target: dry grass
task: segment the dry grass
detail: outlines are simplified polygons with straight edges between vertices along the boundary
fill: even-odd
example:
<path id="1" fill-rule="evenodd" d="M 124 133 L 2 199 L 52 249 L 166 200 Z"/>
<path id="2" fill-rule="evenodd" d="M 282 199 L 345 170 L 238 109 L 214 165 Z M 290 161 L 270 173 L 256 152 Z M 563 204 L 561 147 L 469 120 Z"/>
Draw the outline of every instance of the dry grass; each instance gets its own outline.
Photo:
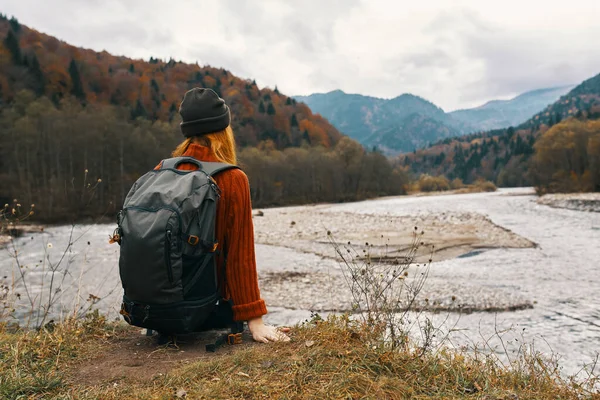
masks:
<path id="1" fill-rule="evenodd" d="M 388 347 L 365 345 L 373 342 L 371 328 L 344 316 L 322 320 L 318 317 L 294 329 L 291 343 L 252 346 L 242 345 L 232 352 L 219 352 L 209 359 L 182 366 L 176 366 L 167 374 L 142 383 L 126 378 L 118 382 L 105 382 L 92 386 L 79 386 L 69 378 L 69 366 L 89 359 L 92 353 L 110 349 L 112 340 L 119 340 L 116 328 L 96 315 L 80 322 L 70 321 L 48 330 L 0 334 L 0 397 L 4 399 L 35 398 L 78 399 L 170 399 L 185 395 L 189 399 L 422 399 L 473 398 L 484 399 L 563 399 L 600 398 L 578 385 L 562 380 L 540 356 L 526 353 L 510 368 L 502 368 L 491 357 L 478 353 L 466 353 L 446 349 L 423 353 L 420 348 L 409 346 L 391 351 Z"/>
<path id="2" fill-rule="evenodd" d="M 497 190 L 496 186 L 493 182 L 482 179 L 478 179 L 477 181 L 471 184 L 464 184 L 461 179 L 457 178 L 449 182 L 445 176 L 432 176 L 425 174 L 423 174 L 412 184 L 410 194 L 419 193 L 444 192 L 449 192 L 457 194 L 468 193 L 489 192 L 493 192 Z"/>

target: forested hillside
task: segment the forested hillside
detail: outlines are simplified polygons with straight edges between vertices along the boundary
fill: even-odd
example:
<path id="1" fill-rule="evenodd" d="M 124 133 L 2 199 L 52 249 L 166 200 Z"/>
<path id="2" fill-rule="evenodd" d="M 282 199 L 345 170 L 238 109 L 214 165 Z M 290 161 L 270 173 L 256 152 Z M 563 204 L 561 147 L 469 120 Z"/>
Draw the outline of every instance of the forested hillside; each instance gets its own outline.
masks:
<path id="1" fill-rule="evenodd" d="M 326 119 L 312 113 L 308 107 L 281 93 L 277 89 L 259 88 L 254 81 L 241 79 L 224 69 L 152 58 L 148 61 L 130 59 L 75 47 L 0 15 L 0 197 L 2 205 L 16 198 L 25 205 L 36 203 L 36 216 L 45 220 L 60 222 L 105 214 L 112 217 L 133 182 L 172 150 L 183 138 L 179 130 L 178 107 L 185 91 L 193 87 L 208 87 L 220 94 L 232 108 L 232 123 L 244 168 L 249 176 L 254 205 L 261 206 L 320 201 L 341 201 L 402 192 L 404 175 L 399 171 L 393 171 L 390 162 L 379 154 L 364 151 L 357 143 L 343 137 Z M 369 174 L 376 169 L 389 179 L 378 183 Z M 294 165 L 303 171 L 300 175 L 288 165 Z"/>
<path id="2" fill-rule="evenodd" d="M 231 105 L 234 127 L 240 146 L 253 146 L 264 140 L 270 139 L 280 148 L 300 145 L 302 140 L 330 147 L 340 139 L 340 133 L 323 118 L 313 114 L 309 108 L 282 94 L 277 89 L 259 88 L 254 81 L 237 78 L 224 69 L 182 63 L 174 60 L 164 61 L 152 58 L 148 61 L 117 57 L 105 52 L 100 53 L 75 47 L 22 25 L 14 19 L 0 18 L 0 37 L 4 39 L 0 45 L 0 101 L 10 103 L 20 89 L 30 89 L 38 95 L 45 95 L 57 104 L 70 94 L 85 104 L 107 104 L 131 108 L 131 118 L 142 117 L 151 120 L 171 121 L 176 117 L 179 104 L 185 91 L 193 87 L 205 87 L 213 89 Z"/>
<path id="3" fill-rule="evenodd" d="M 535 151 L 545 152 L 551 142 L 547 142 L 547 137 L 558 137 L 552 129 L 561 130 L 565 127 L 578 127 L 584 130 L 595 129 L 599 127 L 590 121 L 600 118 L 600 74 L 585 81 L 521 125 L 514 127 L 443 140 L 427 148 L 400 156 L 398 160 L 399 164 L 410 167 L 411 171 L 418 174 L 445 175 L 451 178 L 459 178 L 467 182 L 482 178 L 494 181 L 501 186 L 523 186 L 541 182 L 538 175 L 533 174 L 531 158 Z M 572 171 L 579 179 L 588 169 L 592 177 L 599 166 L 592 161 L 596 150 L 594 135 L 572 133 L 566 136 L 570 138 L 551 145 L 569 154 L 571 146 L 585 146 L 585 151 L 579 149 L 575 154 L 582 160 L 560 158 L 565 163 L 562 167 L 570 177 Z M 578 120 L 583 126 L 567 120 Z M 540 136 L 546 139 L 540 142 Z M 577 164 L 584 167 L 573 167 Z M 548 176 L 543 179 L 548 182 Z"/>

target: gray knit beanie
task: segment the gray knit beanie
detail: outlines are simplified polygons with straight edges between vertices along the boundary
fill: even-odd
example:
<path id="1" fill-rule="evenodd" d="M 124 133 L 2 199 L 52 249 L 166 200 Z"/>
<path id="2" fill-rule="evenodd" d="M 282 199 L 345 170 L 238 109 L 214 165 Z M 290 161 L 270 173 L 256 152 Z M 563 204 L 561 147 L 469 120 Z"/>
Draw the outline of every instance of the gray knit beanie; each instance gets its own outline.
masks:
<path id="1" fill-rule="evenodd" d="M 184 98 L 180 106 L 179 110 L 182 120 L 180 127 L 183 134 L 186 137 L 198 136 L 223 130 L 230 125 L 231 120 L 230 111 L 224 100 L 217 95 L 213 90 L 202 88 L 194 88 L 185 93 Z"/>

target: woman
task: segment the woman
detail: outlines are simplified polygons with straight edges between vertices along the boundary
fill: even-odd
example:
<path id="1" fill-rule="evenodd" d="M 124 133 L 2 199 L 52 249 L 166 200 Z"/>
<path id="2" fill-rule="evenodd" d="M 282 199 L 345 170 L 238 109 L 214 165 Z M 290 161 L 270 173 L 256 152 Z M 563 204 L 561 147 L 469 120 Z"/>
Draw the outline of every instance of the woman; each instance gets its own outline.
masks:
<path id="1" fill-rule="evenodd" d="M 224 265 L 223 255 L 227 254 L 225 276 L 220 277 L 223 298 L 233 301 L 233 320 L 238 321 L 247 321 L 249 329 L 254 340 L 266 343 L 278 341 L 288 341 L 289 337 L 282 332 L 288 332 L 290 328 L 281 328 L 265 325 L 262 318 L 267 312 L 265 302 L 260 297 L 256 267 L 251 203 L 248 179 L 244 172 L 238 169 L 230 169 L 217 174 L 214 178 L 221 192 L 217 210 L 216 231 L 217 242 L 225 245 L 217 260 L 219 265 Z M 195 88 L 186 93 L 178 111 L 182 117 L 181 130 L 186 139 L 171 153 L 175 157 L 183 156 L 192 157 L 201 161 L 237 164 L 234 135 L 230 125 L 230 110 L 223 100 L 211 89 Z M 191 170 L 197 167 L 189 163 L 178 166 L 182 170 Z"/>

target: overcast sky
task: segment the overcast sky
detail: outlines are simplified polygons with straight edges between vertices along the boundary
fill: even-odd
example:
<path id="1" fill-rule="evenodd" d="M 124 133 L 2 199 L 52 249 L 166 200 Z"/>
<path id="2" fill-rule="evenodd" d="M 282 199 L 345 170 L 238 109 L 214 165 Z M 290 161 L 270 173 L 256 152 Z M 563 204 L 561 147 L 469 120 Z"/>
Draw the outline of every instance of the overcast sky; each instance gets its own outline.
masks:
<path id="1" fill-rule="evenodd" d="M 447 111 L 479 105 L 491 99 L 508 98 L 528 90 L 580 82 L 600 72 L 600 0 L 341 0 L 180 0 L 174 1 L 136 0 L 1 0 L 0 12 L 14 16 L 26 25 L 75 45 L 137 58 L 169 58 L 226 68 L 242 78 L 254 78 L 260 86 L 278 87 L 284 94 L 297 95 L 341 89 L 347 92 L 389 98 L 408 92 L 424 97 Z"/>

